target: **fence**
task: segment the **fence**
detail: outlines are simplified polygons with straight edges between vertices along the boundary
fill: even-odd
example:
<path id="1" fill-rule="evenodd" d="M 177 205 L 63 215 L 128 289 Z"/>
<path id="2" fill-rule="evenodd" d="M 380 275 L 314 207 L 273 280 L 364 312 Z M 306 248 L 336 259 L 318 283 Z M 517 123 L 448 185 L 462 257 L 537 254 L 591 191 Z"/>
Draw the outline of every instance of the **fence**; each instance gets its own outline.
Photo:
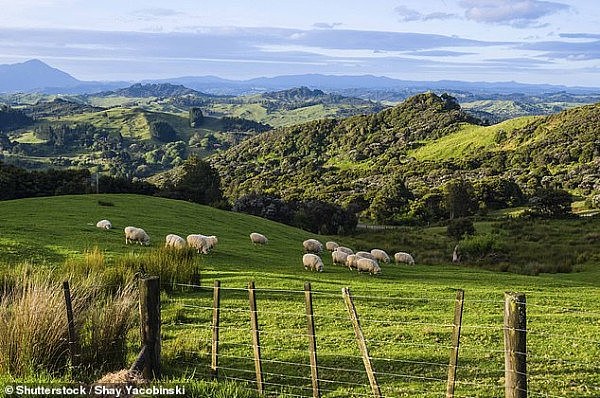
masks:
<path id="1" fill-rule="evenodd" d="M 181 374 L 233 380 L 247 383 L 261 394 L 306 397 L 323 395 L 392 397 L 403 396 L 437 397 L 502 396 L 508 397 L 543 396 L 600 396 L 600 366 L 597 333 L 600 328 L 599 314 L 575 308 L 538 304 L 527 304 L 523 295 L 507 294 L 504 299 L 481 297 L 466 300 L 463 291 L 445 292 L 434 297 L 354 295 L 347 289 L 344 293 L 312 291 L 308 285 L 303 290 L 257 289 L 252 282 L 247 288 L 226 288 L 216 282 L 214 288 L 180 284 L 194 292 L 172 303 L 168 329 L 180 332 L 163 341 L 182 368 Z M 590 323 L 581 337 L 563 334 L 556 320 L 571 322 L 571 316 L 579 323 Z M 584 359 L 576 360 L 569 356 L 568 349 L 582 350 Z M 579 348 L 568 347 L 571 342 Z"/>
<path id="2" fill-rule="evenodd" d="M 184 284 L 177 284 L 183 291 L 168 307 L 162 320 L 158 277 L 140 280 L 140 330 L 142 351 L 131 368 L 142 369 L 147 377 L 161 377 L 161 350 L 168 353 L 168 360 L 176 363 L 180 376 L 237 381 L 267 396 L 312 397 L 361 397 L 365 396 L 384 397 L 415 396 L 424 397 L 561 397 L 600 396 L 600 313 L 579 307 L 560 305 L 560 298 L 549 300 L 527 292 L 538 300 L 526 302 L 524 294 L 506 293 L 504 299 L 489 297 L 487 292 L 468 292 L 443 290 L 434 295 L 421 296 L 417 293 L 405 296 L 355 295 L 346 287 L 342 292 L 314 291 L 308 282 L 301 290 L 255 288 L 253 281 L 245 288 L 224 287 L 216 280 L 213 287 Z M 578 334 L 565 334 L 563 330 L 575 330 Z"/>

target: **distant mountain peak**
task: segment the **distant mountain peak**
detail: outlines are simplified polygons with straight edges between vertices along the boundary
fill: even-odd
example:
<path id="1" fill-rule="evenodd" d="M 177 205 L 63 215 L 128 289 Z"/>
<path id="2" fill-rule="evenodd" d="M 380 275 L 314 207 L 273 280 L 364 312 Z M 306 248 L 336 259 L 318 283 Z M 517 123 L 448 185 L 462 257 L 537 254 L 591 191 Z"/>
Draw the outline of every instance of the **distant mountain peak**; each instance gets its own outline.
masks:
<path id="1" fill-rule="evenodd" d="M 51 66 L 38 59 L 33 59 L 21 63 L 0 65 L 0 92 L 31 91 L 48 87 L 71 87 L 80 84 L 81 82 L 69 74 Z"/>

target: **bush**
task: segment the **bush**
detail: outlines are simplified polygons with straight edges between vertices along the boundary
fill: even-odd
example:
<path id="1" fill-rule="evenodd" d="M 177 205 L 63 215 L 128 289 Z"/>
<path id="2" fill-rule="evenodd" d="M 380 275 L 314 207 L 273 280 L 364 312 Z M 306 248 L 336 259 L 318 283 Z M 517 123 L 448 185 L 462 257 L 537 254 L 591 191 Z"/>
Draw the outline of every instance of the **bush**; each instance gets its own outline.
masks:
<path id="1" fill-rule="evenodd" d="M 464 260 L 476 263 L 498 263 L 507 259 L 507 249 L 504 244 L 501 243 L 497 235 L 485 234 L 483 235 L 476 235 L 468 237 L 460 243 L 459 249 L 463 259 Z"/>
<path id="2" fill-rule="evenodd" d="M 551 218 L 563 218 L 572 214 L 571 204 L 573 200 L 572 196 L 567 191 L 559 189 L 539 189 L 530 200 L 531 213 L 537 216 Z"/>
<path id="3" fill-rule="evenodd" d="M 457 218 L 450 221 L 447 227 L 447 235 L 457 241 L 459 241 L 466 235 L 475 235 L 475 228 L 473 223 L 470 219 L 466 218 Z"/>

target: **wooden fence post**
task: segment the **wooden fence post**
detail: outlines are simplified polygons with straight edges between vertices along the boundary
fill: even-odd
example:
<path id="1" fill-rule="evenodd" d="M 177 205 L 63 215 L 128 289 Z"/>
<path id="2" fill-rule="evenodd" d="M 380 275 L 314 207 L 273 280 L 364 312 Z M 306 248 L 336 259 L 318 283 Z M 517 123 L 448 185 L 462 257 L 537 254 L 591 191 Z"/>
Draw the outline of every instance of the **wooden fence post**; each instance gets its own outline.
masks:
<path id="1" fill-rule="evenodd" d="M 320 398 L 320 393 L 318 372 L 317 351 L 315 332 L 314 317 L 312 301 L 311 282 L 306 282 L 304 286 L 307 323 L 307 330 L 309 341 L 309 349 L 311 369 L 311 374 L 313 393 L 313 398 Z"/>
<path id="2" fill-rule="evenodd" d="M 145 278 L 139 280 L 139 301 L 140 323 L 141 341 L 142 347 L 146 347 L 144 358 L 144 367 L 142 373 L 145 379 L 161 378 L 161 319 L 160 296 L 160 280 L 158 276 L 153 276 Z"/>
<path id="3" fill-rule="evenodd" d="M 369 355 L 368 350 L 359 320 L 358 315 L 351 296 L 349 288 L 342 288 L 342 294 L 349 313 L 350 318 L 352 322 L 356 338 L 362 357 L 365 368 L 371 387 L 374 397 L 378 398 L 382 397 L 380 389 L 376 379 L 370 356 Z"/>
<path id="4" fill-rule="evenodd" d="M 73 313 L 69 282 L 64 280 L 63 285 L 63 289 L 65 301 L 67 319 L 68 323 L 68 341 L 69 353 L 72 366 L 76 365 L 77 347 L 77 338 L 75 332 L 74 318 Z"/>
<path id="5" fill-rule="evenodd" d="M 453 398 L 455 386 L 456 372 L 458 361 L 460 338 L 464 300 L 464 291 L 459 289 L 457 292 L 456 297 L 454 315 L 452 337 L 452 347 L 449 364 L 446 394 L 446 398 Z"/>
<path id="6" fill-rule="evenodd" d="M 520 293 L 506 292 L 505 295 L 504 318 L 505 369 L 505 394 L 506 398 L 527 398 L 527 381 L 526 352 L 527 348 L 526 343 L 526 299 L 524 294 Z"/>
<path id="7" fill-rule="evenodd" d="M 220 292 L 220 281 L 216 280 L 214 281 L 213 296 L 213 308 L 212 331 L 212 340 L 211 363 L 211 377 L 215 380 L 218 376 L 218 356 L 219 336 Z"/>
<path id="8" fill-rule="evenodd" d="M 255 290 L 255 286 L 254 281 L 250 281 L 248 286 L 249 296 L 250 311 L 252 334 L 255 367 L 257 390 L 260 395 L 264 394 L 263 372 L 262 371 L 261 355 L 259 333 L 258 317 L 257 312 Z"/>

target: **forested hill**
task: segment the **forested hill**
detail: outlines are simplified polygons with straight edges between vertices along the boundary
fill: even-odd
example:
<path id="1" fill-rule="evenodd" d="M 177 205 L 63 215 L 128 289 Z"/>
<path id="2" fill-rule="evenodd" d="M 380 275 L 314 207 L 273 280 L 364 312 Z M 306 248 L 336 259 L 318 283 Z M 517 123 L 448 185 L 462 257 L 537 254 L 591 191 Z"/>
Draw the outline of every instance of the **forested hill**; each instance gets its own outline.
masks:
<path id="1" fill-rule="evenodd" d="M 390 190 L 402 189 L 404 180 L 409 191 L 403 196 L 417 200 L 429 197 L 450 180 L 465 176 L 475 184 L 516 184 L 526 196 L 541 187 L 562 188 L 587 196 L 600 194 L 600 184 L 597 177 L 600 173 L 600 104 L 579 107 L 546 117 L 529 117 L 510 120 L 494 126 L 482 126 L 461 110 L 454 98 L 427 93 L 412 97 L 397 106 L 372 115 L 351 117 L 343 120 L 322 120 L 277 130 L 255 137 L 211 158 L 212 163 L 222 175 L 227 193 L 232 198 L 251 192 L 265 192 L 291 199 L 318 198 L 344 205 L 356 204 L 363 208 L 371 206 L 382 196 L 390 197 Z"/>
<path id="2" fill-rule="evenodd" d="M 458 130 L 461 124 L 466 122 L 477 123 L 475 119 L 463 112 L 452 97 L 427 93 L 413 97 L 394 107 L 375 114 L 355 116 L 341 120 L 325 119 L 285 128 L 281 128 L 246 141 L 212 159 L 213 163 L 220 171 L 232 197 L 256 190 L 274 191 L 291 198 L 316 195 L 315 191 L 335 193 L 336 199 L 340 191 L 355 191 L 356 179 L 373 177 L 382 173 L 384 168 L 397 164 L 407 156 L 407 152 L 419 140 L 437 138 Z M 325 189 L 317 189 L 316 185 L 333 185 Z M 364 183 L 370 185 L 375 181 Z"/>
<path id="3" fill-rule="evenodd" d="M 162 84 L 142 84 L 138 83 L 131 86 L 111 91 L 107 91 L 90 95 L 90 96 L 103 97 L 108 97 L 112 96 L 121 97 L 139 98 L 158 97 L 175 97 L 188 95 L 192 95 L 202 97 L 210 97 L 208 95 L 186 87 L 181 85 L 176 85 L 164 83 Z"/>

